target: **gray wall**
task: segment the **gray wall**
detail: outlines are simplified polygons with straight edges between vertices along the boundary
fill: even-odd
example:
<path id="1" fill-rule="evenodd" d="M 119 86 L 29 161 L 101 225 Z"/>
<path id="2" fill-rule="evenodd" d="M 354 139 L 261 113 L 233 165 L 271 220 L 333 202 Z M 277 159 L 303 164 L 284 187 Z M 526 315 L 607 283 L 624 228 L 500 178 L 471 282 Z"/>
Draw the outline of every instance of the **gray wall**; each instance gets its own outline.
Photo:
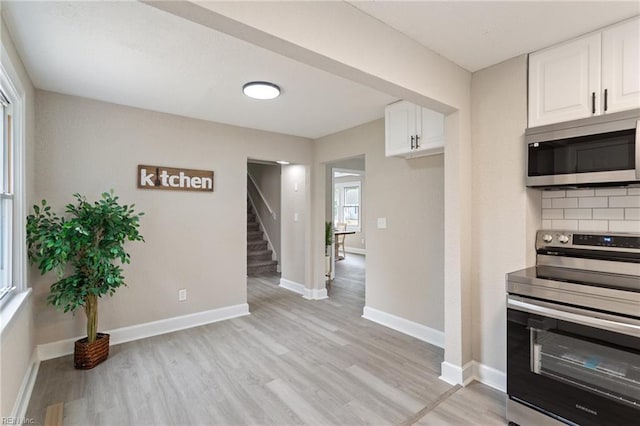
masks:
<path id="1" fill-rule="evenodd" d="M 530 266 L 535 263 L 533 235 L 540 224 L 540 191 L 525 189 L 525 161 L 526 155 L 523 135 L 527 124 L 526 72 L 526 56 L 524 55 L 474 73 L 472 77 L 473 193 L 472 251 L 473 315 L 473 359 L 501 372 L 506 372 L 506 334 L 505 273 Z"/>
<path id="2" fill-rule="evenodd" d="M 274 161 L 282 159 L 303 164 L 311 162 L 312 144 L 307 139 L 207 122 L 42 91 L 37 91 L 37 198 L 45 197 L 60 211 L 76 191 L 93 198 L 112 187 L 125 203 L 135 202 L 138 210 L 146 212 L 140 227 L 147 243 L 129 244 L 133 263 L 124 269 L 129 286 L 118 290 L 114 297 L 101 299 L 99 329 L 106 330 L 234 305 L 246 303 L 246 174 L 248 157 Z M 215 172 L 214 193 L 139 190 L 135 187 L 136 164 L 146 164 L 211 170 Z M 60 313 L 44 303 L 53 276 L 34 279 L 37 341 L 43 343 L 84 335 L 84 320 L 82 311 L 75 316 Z M 177 293 L 180 288 L 188 289 L 188 301 L 178 302 Z"/>
<path id="3" fill-rule="evenodd" d="M 256 205 L 257 213 L 260 218 L 265 231 L 268 235 L 278 259 L 281 259 L 281 192 L 282 188 L 281 175 L 281 165 L 261 164 L 249 162 L 247 168 L 255 180 L 258 188 L 275 214 L 275 218 L 270 214 L 269 210 L 252 183 L 248 182 L 248 189 L 253 201 Z"/>
<path id="4" fill-rule="evenodd" d="M 304 285 L 309 281 L 308 274 L 310 270 L 307 257 L 309 251 L 310 235 L 310 224 L 308 207 L 310 202 L 309 186 L 309 167 L 302 165 L 292 165 L 282 165 L 282 251 L 281 274 L 282 278 L 297 283 Z"/>
<path id="5" fill-rule="evenodd" d="M 363 194 L 367 204 L 366 224 L 367 240 L 366 306 L 380 310 L 427 326 L 442 331 L 444 326 L 444 229 L 444 174 L 443 155 L 424 157 L 408 160 L 401 158 L 387 158 L 384 154 L 384 120 L 379 120 L 316 140 L 314 144 L 317 181 L 323 184 L 315 186 L 314 198 L 315 206 L 323 211 L 321 204 L 326 202 L 326 168 L 322 163 L 331 163 L 339 159 L 365 154 L 366 165 L 366 184 Z M 376 220 L 380 217 L 386 217 L 388 229 L 377 229 Z"/>

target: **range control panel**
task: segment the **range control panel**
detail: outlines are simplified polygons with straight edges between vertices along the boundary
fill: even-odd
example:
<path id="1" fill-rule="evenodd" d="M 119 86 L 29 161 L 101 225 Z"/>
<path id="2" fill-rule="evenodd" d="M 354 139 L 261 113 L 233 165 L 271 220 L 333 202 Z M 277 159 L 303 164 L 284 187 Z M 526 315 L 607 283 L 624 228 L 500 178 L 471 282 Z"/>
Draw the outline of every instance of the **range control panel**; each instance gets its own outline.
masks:
<path id="1" fill-rule="evenodd" d="M 629 248 L 640 249 L 640 236 L 603 235 L 583 234 L 573 234 L 573 245 L 582 245 L 606 247 L 619 248 Z"/>
<path id="2" fill-rule="evenodd" d="M 640 254 L 640 235 L 636 234 L 591 233 L 584 233 L 571 231 L 541 230 L 537 232 L 536 245 L 536 249 L 559 247 L 570 247 L 576 249 L 622 249 L 625 251 L 638 251 Z"/>

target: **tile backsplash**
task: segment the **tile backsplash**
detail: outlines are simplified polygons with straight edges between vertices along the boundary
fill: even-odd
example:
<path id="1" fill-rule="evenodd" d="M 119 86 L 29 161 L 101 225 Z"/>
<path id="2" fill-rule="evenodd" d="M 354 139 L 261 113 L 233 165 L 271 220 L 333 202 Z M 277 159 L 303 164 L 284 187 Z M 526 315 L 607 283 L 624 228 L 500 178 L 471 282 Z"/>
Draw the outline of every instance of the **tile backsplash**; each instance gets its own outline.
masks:
<path id="1" fill-rule="evenodd" d="M 597 189 L 555 190 L 542 191 L 542 229 L 555 229 L 606 232 L 633 232 L 640 233 L 640 188 L 601 188 Z"/>

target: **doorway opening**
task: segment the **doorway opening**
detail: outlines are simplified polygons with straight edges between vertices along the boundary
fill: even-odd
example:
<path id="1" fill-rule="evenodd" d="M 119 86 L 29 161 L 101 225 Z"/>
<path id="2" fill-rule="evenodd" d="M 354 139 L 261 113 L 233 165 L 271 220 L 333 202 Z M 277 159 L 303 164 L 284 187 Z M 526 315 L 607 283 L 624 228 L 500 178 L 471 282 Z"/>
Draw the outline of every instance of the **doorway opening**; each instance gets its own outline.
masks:
<path id="1" fill-rule="evenodd" d="M 333 232 L 333 243 L 328 258 L 328 280 L 329 297 L 347 297 L 356 300 L 364 307 L 366 284 L 366 200 L 365 195 L 366 181 L 366 174 L 365 155 L 337 160 L 326 164 L 327 187 L 326 188 L 325 217 Z"/>
<path id="2" fill-rule="evenodd" d="M 276 275 L 280 273 L 281 257 L 281 165 L 272 162 L 253 160 L 249 160 L 247 164 L 247 276 L 270 275 Z"/>

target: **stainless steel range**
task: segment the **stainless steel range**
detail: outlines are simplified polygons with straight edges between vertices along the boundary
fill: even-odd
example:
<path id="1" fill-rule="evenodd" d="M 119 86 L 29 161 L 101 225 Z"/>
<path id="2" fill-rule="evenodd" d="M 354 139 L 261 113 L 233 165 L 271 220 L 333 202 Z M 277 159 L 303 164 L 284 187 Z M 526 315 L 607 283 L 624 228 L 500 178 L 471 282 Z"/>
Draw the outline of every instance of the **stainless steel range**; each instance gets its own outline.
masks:
<path id="1" fill-rule="evenodd" d="M 628 234 L 538 231 L 536 241 L 537 261 L 534 267 L 507 274 L 507 417 L 510 422 L 524 426 L 552 424 L 609 425 L 638 424 L 640 417 L 640 234 Z"/>

